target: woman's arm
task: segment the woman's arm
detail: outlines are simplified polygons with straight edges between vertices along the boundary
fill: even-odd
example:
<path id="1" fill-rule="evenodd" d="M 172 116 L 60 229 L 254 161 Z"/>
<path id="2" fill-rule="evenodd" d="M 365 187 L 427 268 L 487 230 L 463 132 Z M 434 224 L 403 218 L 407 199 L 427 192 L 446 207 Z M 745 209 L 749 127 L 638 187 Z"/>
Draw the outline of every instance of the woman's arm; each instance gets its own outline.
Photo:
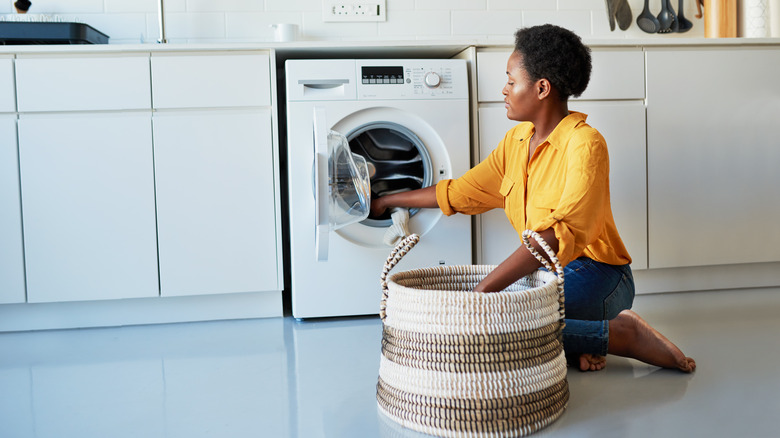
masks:
<path id="1" fill-rule="evenodd" d="M 504 289 L 519 279 L 531 273 L 543 265 L 530 253 L 530 251 L 523 245 L 514 252 L 475 287 L 474 291 L 481 292 L 497 292 Z M 558 250 L 558 241 L 552 228 L 549 228 L 539 233 L 556 254 Z M 531 239 L 532 246 L 542 255 L 549 260 L 549 258 L 539 243 Z"/>
<path id="2" fill-rule="evenodd" d="M 370 208 L 372 216 L 376 217 L 384 213 L 387 209 L 395 207 L 414 208 L 434 208 L 438 207 L 436 196 L 436 185 L 428 187 L 410 191 L 393 194 L 380 197 L 371 200 L 371 204 Z"/>

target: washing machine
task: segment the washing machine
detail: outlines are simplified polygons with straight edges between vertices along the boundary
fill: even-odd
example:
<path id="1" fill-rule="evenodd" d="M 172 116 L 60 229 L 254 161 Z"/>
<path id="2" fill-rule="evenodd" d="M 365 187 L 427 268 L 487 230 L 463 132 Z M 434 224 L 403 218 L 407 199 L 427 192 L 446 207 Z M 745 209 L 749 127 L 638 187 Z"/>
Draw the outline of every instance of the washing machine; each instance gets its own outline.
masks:
<path id="1" fill-rule="evenodd" d="M 295 319 L 378 314 L 381 295 L 379 277 L 391 248 L 383 242 L 386 230 L 392 223 L 389 213 L 379 217 L 366 216 L 370 198 L 435 185 L 439 180 L 459 177 L 469 169 L 470 143 L 467 68 L 464 60 L 429 60 L 415 59 L 393 60 L 288 60 L 285 64 L 286 91 L 288 188 L 292 310 Z M 471 264 L 471 220 L 465 214 L 445 217 L 439 209 L 410 209 L 409 231 L 421 235 L 420 243 L 405 256 L 393 272 L 429 266 Z M 342 180 L 331 172 L 345 172 L 348 166 L 353 175 Z M 349 186 L 350 199 L 344 203 L 342 186 Z M 343 215 L 333 221 L 336 209 Z"/>

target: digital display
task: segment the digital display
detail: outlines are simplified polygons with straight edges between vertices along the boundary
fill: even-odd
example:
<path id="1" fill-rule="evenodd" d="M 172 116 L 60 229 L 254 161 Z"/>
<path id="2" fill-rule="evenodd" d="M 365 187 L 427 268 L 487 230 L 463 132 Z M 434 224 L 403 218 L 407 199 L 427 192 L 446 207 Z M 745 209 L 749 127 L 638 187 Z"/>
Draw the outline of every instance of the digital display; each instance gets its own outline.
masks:
<path id="1" fill-rule="evenodd" d="M 403 67 L 393 67 L 371 66 L 362 66 L 362 84 L 404 84 L 404 76 Z"/>

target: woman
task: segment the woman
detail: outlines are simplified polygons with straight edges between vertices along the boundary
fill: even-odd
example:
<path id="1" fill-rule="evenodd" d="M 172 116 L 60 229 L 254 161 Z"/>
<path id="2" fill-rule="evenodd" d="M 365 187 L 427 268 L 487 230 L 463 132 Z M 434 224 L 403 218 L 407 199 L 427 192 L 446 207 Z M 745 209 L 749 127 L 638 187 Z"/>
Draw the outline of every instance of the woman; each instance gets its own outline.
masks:
<path id="1" fill-rule="evenodd" d="M 440 208 L 447 216 L 455 213 L 476 214 L 502 207 L 518 233 L 530 228 L 539 233 L 555 252 L 565 271 L 566 325 L 563 331 L 564 347 L 570 360 L 582 370 L 600 370 L 605 366 L 607 353 L 638 359 L 654 365 L 692 373 L 696 363 L 630 309 L 634 299 L 634 285 L 630 265 L 631 259 L 617 231 L 612 215 L 609 197 L 609 167 L 606 143 L 601 134 L 586 123 L 586 115 L 568 110 L 568 97 L 580 95 L 587 87 L 591 70 L 590 51 L 573 32 L 550 24 L 518 30 L 515 35 L 516 46 L 507 63 L 507 83 L 503 90 L 508 118 L 522 123 L 509 131 L 493 153 L 459 179 L 441 181 L 435 186 L 378 198 L 371 204 L 372 216 L 378 216 L 391 207 Z M 542 266 L 523 245 L 475 287 L 475 291 L 488 292 L 499 291 Z"/>

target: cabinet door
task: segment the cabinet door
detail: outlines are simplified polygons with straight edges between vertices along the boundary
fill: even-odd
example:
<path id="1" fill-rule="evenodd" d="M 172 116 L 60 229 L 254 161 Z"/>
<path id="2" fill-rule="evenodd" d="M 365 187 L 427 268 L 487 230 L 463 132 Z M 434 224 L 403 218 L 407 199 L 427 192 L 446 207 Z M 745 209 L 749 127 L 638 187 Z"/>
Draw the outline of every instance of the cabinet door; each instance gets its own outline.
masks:
<path id="1" fill-rule="evenodd" d="M 55 115 L 22 117 L 19 121 L 19 146 L 28 297 L 28 302 L 41 302 L 110 299 L 158 296 L 153 163 L 150 115 L 106 114 Z"/>
<path id="2" fill-rule="evenodd" d="M 643 101 L 609 102 L 574 101 L 570 105 L 570 109 L 588 114 L 587 123 L 601 133 L 605 139 L 608 147 L 610 163 L 610 197 L 613 215 L 619 233 L 632 259 L 632 269 L 648 269 L 647 218 L 646 137 L 646 111 Z"/>
<path id="3" fill-rule="evenodd" d="M 267 106 L 271 104 L 270 56 L 264 52 L 252 52 L 242 53 L 232 52 L 217 54 L 213 53 L 207 54 L 199 54 L 191 55 L 154 53 L 151 60 L 153 100 L 155 108 L 215 108 L 220 107 Z"/>
<path id="4" fill-rule="evenodd" d="M 5 112 L 14 112 L 16 109 L 16 101 L 14 85 L 13 58 L 9 57 L 0 56 L 0 113 Z"/>
<path id="5" fill-rule="evenodd" d="M 56 57 L 29 55 L 16 59 L 17 102 L 20 112 L 91 110 L 112 110 L 151 109 L 151 102 L 149 63 L 148 55 L 136 55 L 104 57 L 92 56 L 68 56 Z"/>
<path id="6" fill-rule="evenodd" d="M 499 264 L 522 245 L 520 237 L 509 222 L 503 209 L 495 209 L 480 215 L 480 240 L 478 252 L 480 258 L 479 263 L 484 264 Z M 480 162 L 486 159 L 499 143 L 509 129 L 515 126 L 518 122 L 510 120 L 506 117 L 506 111 L 503 106 L 483 104 L 478 109 L 479 121 Z"/>
<path id="7" fill-rule="evenodd" d="M 24 265 L 22 238 L 21 210 L 17 148 L 16 115 L 0 115 L 0 304 L 7 303 L 19 303 L 25 301 Z"/>
<path id="8" fill-rule="evenodd" d="M 267 109 L 223 112 L 158 113 L 154 118 L 154 128 L 161 290 L 163 296 L 279 290 L 277 238 L 271 115 Z"/>
<path id="9" fill-rule="evenodd" d="M 647 86 L 649 246 L 650 268 L 768 262 L 780 261 L 780 173 L 777 168 L 780 158 L 777 136 L 777 123 L 780 110 L 780 83 L 776 74 L 780 69 L 780 50 L 774 47 L 760 48 L 739 47 L 732 49 L 654 49 L 647 52 Z"/>
<path id="10" fill-rule="evenodd" d="M 642 50 L 635 48 L 627 48 L 613 49 L 597 48 L 592 51 L 592 71 L 590 81 L 585 92 L 573 100 L 612 100 L 643 99 L 645 95 L 644 70 L 644 55 Z M 508 59 L 511 54 L 511 50 L 503 50 L 495 51 L 488 49 L 481 49 L 477 55 L 477 74 L 478 80 L 477 97 L 480 102 L 503 102 L 502 90 L 507 81 L 506 68 Z"/>
<path id="11" fill-rule="evenodd" d="M 571 104 L 571 109 L 588 114 L 587 123 L 600 131 L 607 141 L 610 157 L 610 185 L 612 209 L 618 230 L 633 260 L 632 265 L 634 269 L 647 269 L 647 220 L 645 164 L 645 111 L 642 101 L 612 102 L 596 102 L 578 101 Z M 482 263 L 491 264 L 499 263 L 520 246 L 520 239 L 509 223 L 502 210 L 494 210 L 481 215 L 481 250 Z M 479 110 L 480 159 L 484 160 L 501 140 L 506 132 L 518 123 L 506 118 L 506 111 L 502 106 L 482 105 Z"/>

